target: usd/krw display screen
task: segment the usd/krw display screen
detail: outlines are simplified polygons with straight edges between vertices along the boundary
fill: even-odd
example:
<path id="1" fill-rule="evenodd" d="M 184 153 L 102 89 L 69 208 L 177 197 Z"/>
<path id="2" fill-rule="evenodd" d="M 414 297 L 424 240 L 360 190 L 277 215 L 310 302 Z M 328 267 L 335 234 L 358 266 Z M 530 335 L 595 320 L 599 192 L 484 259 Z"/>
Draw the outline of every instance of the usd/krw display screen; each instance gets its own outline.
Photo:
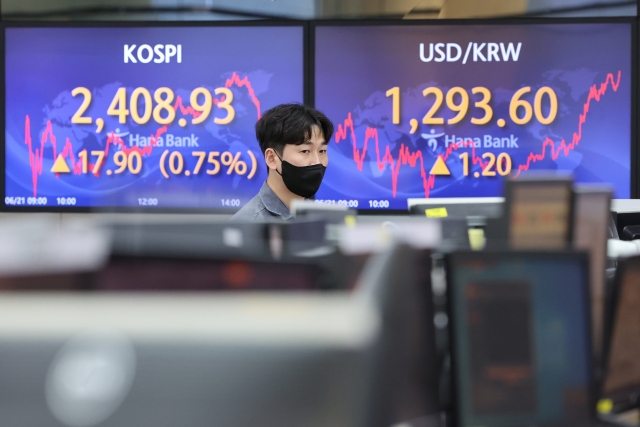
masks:
<path id="1" fill-rule="evenodd" d="M 220 27 L 78 28 L 7 28 L 5 34 L 5 205 L 29 207 L 121 207 L 218 208 L 236 210 L 257 193 L 266 178 L 266 171 L 253 126 L 264 111 L 283 102 L 303 102 L 303 26 L 225 26 Z"/>
<path id="2" fill-rule="evenodd" d="M 316 26 L 315 34 L 315 103 L 337 126 L 329 151 L 330 163 L 317 198 L 320 203 L 339 203 L 362 209 L 407 209 L 407 198 L 501 196 L 504 178 L 536 169 L 568 171 L 581 183 L 609 183 L 614 187 L 616 198 L 630 198 L 631 90 L 631 23 L 597 23 L 488 25 Z"/>

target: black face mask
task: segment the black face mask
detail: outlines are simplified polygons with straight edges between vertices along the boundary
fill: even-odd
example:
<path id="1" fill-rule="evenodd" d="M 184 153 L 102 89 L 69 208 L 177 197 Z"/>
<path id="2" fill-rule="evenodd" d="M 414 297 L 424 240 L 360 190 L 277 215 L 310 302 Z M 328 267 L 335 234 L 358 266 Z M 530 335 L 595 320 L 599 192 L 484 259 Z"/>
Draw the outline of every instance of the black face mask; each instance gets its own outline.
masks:
<path id="1" fill-rule="evenodd" d="M 312 165 L 303 167 L 298 167 L 293 165 L 288 162 L 283 160 L 278 156 L 281 161 L 282 167 L 282 172 L 277 171 L 282 177 L 284 184 L 292 193 L 305 198 L 312 198 L 318 190 L 322 182 L 326 167 L 321 164 Z"/>

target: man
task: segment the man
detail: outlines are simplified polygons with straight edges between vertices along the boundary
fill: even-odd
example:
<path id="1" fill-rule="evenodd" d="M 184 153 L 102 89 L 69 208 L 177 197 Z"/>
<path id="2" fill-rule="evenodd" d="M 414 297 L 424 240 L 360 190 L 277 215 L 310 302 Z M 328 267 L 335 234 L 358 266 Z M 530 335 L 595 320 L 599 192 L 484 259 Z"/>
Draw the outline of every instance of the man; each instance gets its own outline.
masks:
<path id="1" fill-rule="evenodd" d="M 268 168 L 268 176 L 259 193 L 233 216 L 231 220 L 248 221 L 267 221 L 273 219 L 287 220 L 292 218 L 290 207 L 293 200 L 311 198 L 315 195 L 322 181 L 328 162 L 327 145 L 333 133 L 334 128 L 332 123 L 325 115 L 318 111 L 299 104 L 283 104 L 268 110 L 256 124 L 256 134 Z"/>

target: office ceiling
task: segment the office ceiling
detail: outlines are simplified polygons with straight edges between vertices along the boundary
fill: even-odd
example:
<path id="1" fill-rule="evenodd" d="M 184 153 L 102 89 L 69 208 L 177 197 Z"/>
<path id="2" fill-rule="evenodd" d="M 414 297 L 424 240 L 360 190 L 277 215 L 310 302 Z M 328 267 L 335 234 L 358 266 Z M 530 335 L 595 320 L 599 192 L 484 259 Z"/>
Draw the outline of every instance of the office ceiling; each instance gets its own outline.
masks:
<path id="1" fill-rule="evenodd" d="M 302 19 L 380 18 L 413 19 L 464 18 L 510 16 L 635 16 L 637 12 L 637 0 L 1 0 L 2 19 L 71 20 L 98 19 L 109 20 L 226 20 L 271 18 Z"/>

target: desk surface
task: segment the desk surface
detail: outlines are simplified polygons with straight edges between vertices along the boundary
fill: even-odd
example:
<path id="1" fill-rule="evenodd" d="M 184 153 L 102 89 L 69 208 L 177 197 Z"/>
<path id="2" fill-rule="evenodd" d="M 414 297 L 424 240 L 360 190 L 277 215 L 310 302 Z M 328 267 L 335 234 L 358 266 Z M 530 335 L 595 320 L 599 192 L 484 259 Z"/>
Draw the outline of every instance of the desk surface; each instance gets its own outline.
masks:
<path id="1" fill-rule="evenodd" d="M 640 199 L 613 199 L 611 205 L 611 210 L 615 212 L 622 213 L 640 212 Z"/>

